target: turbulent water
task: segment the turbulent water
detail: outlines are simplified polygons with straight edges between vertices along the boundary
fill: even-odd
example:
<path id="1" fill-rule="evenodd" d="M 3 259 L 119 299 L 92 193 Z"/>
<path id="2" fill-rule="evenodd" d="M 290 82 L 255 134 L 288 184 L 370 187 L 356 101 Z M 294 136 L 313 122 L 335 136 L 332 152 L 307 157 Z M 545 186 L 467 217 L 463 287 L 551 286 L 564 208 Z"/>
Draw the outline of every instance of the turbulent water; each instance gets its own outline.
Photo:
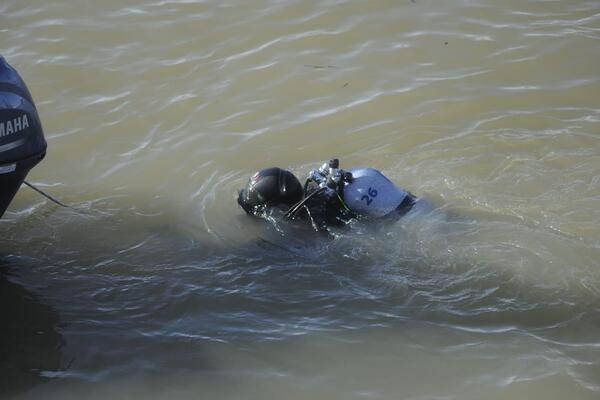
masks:
<path id="1" fill-rule="evenodd" d="M 0 5 L 0 53 L 23 75 L 38 106 L 49 146 L 47 158 L 29 174 L 30 181 L 75 208 L 62 209 L 23 187 L 0 223 L 1 305 L 0 397 L 26 399 L 596 399 L 600 397 L 600 2 L 573 0 L 397 0 L 379 1 L 205 0 L 40 1 L 4 0 Z M 330 240 L 296 229 L 249 219 L 235 203 L 235 193 L 255 170 L 271 166 L 287 167 L 301 176 L 335 155 L 344 167 L 371 166 L 430 203 L 391 225 L 356 224 Z"/>

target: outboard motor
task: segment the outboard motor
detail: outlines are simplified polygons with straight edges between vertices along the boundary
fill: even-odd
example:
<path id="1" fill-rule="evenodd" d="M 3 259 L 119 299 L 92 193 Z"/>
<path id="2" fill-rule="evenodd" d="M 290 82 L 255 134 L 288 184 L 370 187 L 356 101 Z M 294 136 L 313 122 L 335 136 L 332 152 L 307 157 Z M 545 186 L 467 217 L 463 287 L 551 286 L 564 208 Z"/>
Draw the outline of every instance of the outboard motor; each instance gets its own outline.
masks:
<path id="1" fill-rule="evenodd" d="M 0 218 L 2 216 L 23 182 L 28 172 L 45 157 L 47 146 L 37 111 L 32 98 L 25 84 L 15 69 L 10 66 L 2 56 L 0 56 Z"/>

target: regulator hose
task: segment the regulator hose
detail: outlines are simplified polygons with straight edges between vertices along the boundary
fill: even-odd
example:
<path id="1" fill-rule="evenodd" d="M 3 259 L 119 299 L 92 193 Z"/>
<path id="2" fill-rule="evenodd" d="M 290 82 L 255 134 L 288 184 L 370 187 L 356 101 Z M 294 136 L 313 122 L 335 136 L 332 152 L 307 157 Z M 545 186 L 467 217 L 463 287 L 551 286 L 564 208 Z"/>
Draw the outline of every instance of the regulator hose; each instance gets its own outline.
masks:
<path id="1" fill-rule="evenodd" d="M 289 209 L 284 215 L 284 218 L 289 219 L 293 218 L 301 208 L 303 206 L 307 203 L 306 202 L 314 196 L 323 192 L 327 189 L 325 188 L 319 188 L 308 195 Z"/>

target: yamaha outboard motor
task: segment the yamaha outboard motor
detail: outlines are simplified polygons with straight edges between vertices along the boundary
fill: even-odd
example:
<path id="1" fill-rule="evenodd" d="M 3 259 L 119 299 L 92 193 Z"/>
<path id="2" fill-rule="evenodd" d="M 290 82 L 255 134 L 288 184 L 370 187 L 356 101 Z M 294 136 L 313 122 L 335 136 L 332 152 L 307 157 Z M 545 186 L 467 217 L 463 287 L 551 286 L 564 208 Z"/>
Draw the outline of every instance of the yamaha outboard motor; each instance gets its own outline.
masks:
<path id="1" fill-rule="evenodd" d="M 303 196 L 302 186 L 297 178 L 290 172 L 280 168 L 274 167 L 257 171 L 250 179 L 245 189 L 239 191 L 238 199 L 238 203 L 248 214 L 253 215 L 260 214 L 265 208 L 282 205 L 288 208 L 301 200 Z"/>
<path id="2" fill-rule="evenodd" d="M 30 170 L 44 158 L 47 146 L 37 111 L 31 96 L 25 84 L 15 69 L 10 66 L 2 56 L 0 56 L 0 216 L 1 218 Z"/>

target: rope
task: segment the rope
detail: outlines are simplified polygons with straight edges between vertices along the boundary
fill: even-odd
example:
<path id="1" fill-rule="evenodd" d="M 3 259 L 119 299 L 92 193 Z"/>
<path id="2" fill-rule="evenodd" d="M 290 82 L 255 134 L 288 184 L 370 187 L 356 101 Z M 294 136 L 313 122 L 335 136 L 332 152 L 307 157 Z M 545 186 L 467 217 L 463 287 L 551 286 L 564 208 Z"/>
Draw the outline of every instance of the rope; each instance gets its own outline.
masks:
<path id="1" fill-rule="evenodd" d="M 60 206 L 65 208 L 74 209 L 74 208 L 63 203 L 56 199 L 50 195 L 44 192 L 40 189 L 36 187 L 32 184 L 24 180 L 24 184 L 56 204 Z"/>

